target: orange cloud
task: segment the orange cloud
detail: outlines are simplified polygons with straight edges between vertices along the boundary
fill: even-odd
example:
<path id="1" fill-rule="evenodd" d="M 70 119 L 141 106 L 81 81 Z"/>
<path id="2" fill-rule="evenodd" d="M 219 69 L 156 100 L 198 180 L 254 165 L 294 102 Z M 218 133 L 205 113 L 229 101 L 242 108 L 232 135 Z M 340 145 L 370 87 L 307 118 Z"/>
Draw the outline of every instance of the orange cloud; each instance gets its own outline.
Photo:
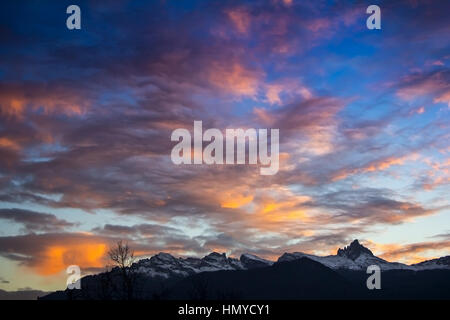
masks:
<path id="1" fill-rule="evenodd" d="M 272 114 L 265 109 L 263 108 L 255 108 L 254 107 L 253 112 L 257 119 L 268 125 L 272 125 L 276 120 L 272 115 Z"/>
<path id="2" fill-rule="evenodd" d="M 447 103 L 449 108 L 450 108 L 450 90 L 447 91 L 441 94 L 435 98 L 433 100 L 434 103 Z"/>
<path id="3" fill-rule="evenodd" d="M 17 151 L 21 149 L 21 146 L 15 141 L 9 138 L 5 137 L 0 137 L 0 148 L 4 148 L 11 149 L 15 151 Z"/>
<path id="4" fill-rule="evenodd" d="M 17 236 L 0 237 L 0 252 L 9 256 L 34 272 L 40 275 L 54 275 L 63 271 L 70 265 L 77 265 L 83 270 L 95 268 L 102 268 L 107 263 L 106 255 L 110 242 L 116 240 L 95 236 L 89 233 L 78 232 L 80 233 L 53 233 L 37 234 L 33 233 Z"/>
<path id="5" fill-rule="evenodd" d="M 307 27 L 310 30 L 314 32 L 317 32 L 324 29 L 328 29 L 330 26 L 331 22 L 326 18 L 320 18 L 312 21 Z"/>
<path id="6" fill-rule="evenodd" d="M 212 83 L 226 92 L 238 96 L 246 96 L 254 98 L 257 94 L 260 83 L 260 79 L 263 75 L 260 73 L 253 71 L 247 69 L 239 63 L 236 62 L 230 65 L 223 66 L 215 64 L 211 70 L 209 78 Z"/>
<path id="7" fill-rule="evenodd" d="M 425 162 L 429 164 L 432 169 L 427 172 L 427 177 L 426 182 L 423 183 L 423 188 L 426 190 L 431 190 L 439 186 L 449 184 L 450 182 L 450 158 L 440 162 L 431 162 L 426 160 Z"/>
<path id="8" fill-rule="evenodd" d="M 282 86 L 278 85 L 269 85 L 267 88 L 266 94 L 266 98 L 267 98 L 269 103 L 272 104 L 281 104 L 282 102 L 280 97 L 280 93 L 281 93 L 283 89 Z"/>
<path id="9" fill-rule="evenodd" d="M 242 34 L 247 34 L 249 30 L 250 24 L 251 22 L 249 13 L 243 8 L 237 8 L 230 10 L 226 11 L 226 13 L 228 17 L 231 21 L 238 32 Z"/>
<path id="10" fill-rule="evenodd" d="M 369 163 L 365 166 L 359 168 L 349 169 L 344 169 L 340 170 L 333 175 L 332 181 L 336 181 L 344 179 L 352 175 L 356 174 L 360 174 L 378 171 L 382 171 L 387 169 L 395 165 L 402 165 L 408 161 L 413 161 L 418 159 L 420 155 L 414 154 L 407 155 L 402 157 L 389 157 L 384 159 L 373 161 Z"/>
<path id="11" fill-rule="evenodd" d="M 299 83 L 298 81 L 290 79 L 286 79 L 275 83 L 265 85 L 266 91 L 266 95 L 267 101 L 271 104 L 276 104 L 280 105 L 283 101 L 282 102 L 281 93 L 289 97 L 298 96 L 302 97 L 304 99 L 309 99 L 313 98 L 313 94 L 312 94 L 311 90 Z"/>
<path id="12" fill-rule="evenodd" d="M 418 113 L 416 114 L 423 114 L 425 111 L 425 107 L 423 106 L 419 108 L 418 108 L 416 112 Z"/>
<path id="13" fill-rule="evenodd" d="M 409 264 L 419 263 L 425 260 L 432 259 L 442 255 L 442 251 L 448 251 L 450 248 L 450 241 L 432 242 L 424 242 L 408 244 L 407 245 L 391 243 L 392 244 L 381 244 L 368 240 L 367 245 L 375 254 L 388 261 L 397 261 Z"/>
<path id="14" fill-rule="evenodd" d="M 9 117 L 13 117 L 18 119 L 22 118 L 27 109 L 34 110 L 43 110 L 45 114 L 58 113 L 69 115 L 80 115 L 85 112 L 89 104 L 85 98 L 80 96 L 61 87 L 53 87 L 51 91 L 48 88 L 37 85 L 10 85 L 0 92 L 0 113 Z"/>
<path id="15" fill-rule="evenodd" d="M 296 208 L 296 204 L 289 201 L 284 202 L 270 202 L 263 204 L 262 208 L 261 213 L 266 221 L 267 222 L 283 221 L 292 220 L 305 220 L 307 217 L 306 209 Z"/>
<path id="16" fill-rule="evenodd" d="M 281 187 L 273 187 L 262 190 L 254 202 L 256 206 L 255 213 L 249 222 L 255 227 L 268 230 L 276 230 L 286 223 L 292 223 L 292 221 L 301 222 L 306 222 L 310 220 L 307 209 L 302 205 L 312 199 L 309 196 L 295 195 L 289 189 L 279 186 Z"/>
<path id="17" fill-rule="evenodd" d="M 434 96 L 433 101 L 435 103 L 447 103 L 450 108 L 450 86 L 445 78 L 445 75 L 441 72 L 437 72 L 429 76 L 423 77 L 423 75 L 416 75 L 405 78 L 406 85 L 397 91 L 397 95 L 404 100 L 409 101 L 419 97 L 426 96 Z"/>
<path id="18" fill-rule="evenodd" d="M 49 275 L 56 274 L 65 269 L 70 265 L 78 265 L 81 269 L 86 268 L 102 268 L 105 264 L 104 257 L 107 251 L 107 245 L 104 243 L 92 242 L 94 243 L 77 243 L 57 245 L 53 245 L 45 249 L 34 268 L 40 275 Z"/>
<path id="19" fill-rule="evenodd" d="M 2 101 L 1 104 L 1 112 L 8 116 L 19 117 L 21 116 L 24 110 L 25 106 L 25 100 L 21 99 L 14 98 L 9 101 Z"/>
<path id="20" fill-rule="evenodd" d="M 245 195 L 228 193 L 226 194 L 227 198 L 223 201 L 222 200 L 221 207 L 224 208 L 233 208 L 231 209 L 239 208 L 252 202 L 254 198 L 253 195 L 243 196 Z"/>

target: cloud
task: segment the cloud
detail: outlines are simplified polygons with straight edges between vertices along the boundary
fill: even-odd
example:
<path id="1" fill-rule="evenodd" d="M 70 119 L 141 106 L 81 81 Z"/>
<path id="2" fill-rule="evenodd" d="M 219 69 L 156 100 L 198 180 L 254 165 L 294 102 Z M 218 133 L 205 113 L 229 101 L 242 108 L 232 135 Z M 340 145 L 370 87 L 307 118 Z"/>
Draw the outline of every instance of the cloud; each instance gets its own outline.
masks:
<path id="1" fill-rule="evenodd" d="M 25 82 L 21 83 L 3 83 L 0 92 L 0 113 L 7 117 L 11 117 L 23 119 L 25 112 L 29 109 L 36 111 L 42 109 L 44 113 L 62 113 L 68 115 L 81 115 L 86 112 L 89 106 L 90 102 L 87 98 L 86 94 L 80 94 L 73 90 L 69 86 L 58 83 L 43 84 L 35 82 Z"/>
<path id="2" fill-rule="evenodd" d="M 0 277 L 0 283 L 3 284 L 8 284 L 11 282 L 7 280 L 2 277 Z"/>
<path id="3" fill-rule="evenodd" d="M 77 225 L 75 223 L 71 223 L 65 220 L 57 218 L 54 214 L 41 213 L 33 211 L 14 208 L 9 209 L 0 209 L 0 219 L 13 221 L 17 223 L 22 224 L 27 232 L 48 231 L 61 230 L 72 227 Z"/>
<path id="4" fill-rule="evenodd" d="M 442 69 L 437 71 L 433 71 L 428 73 L 418 73 L 404 78 L 400 87 L 397 91 L 397 95 L 403 99 L 409 101 L 422 97 L 431 97 L 434 104 L 435 103 L 446 103 L 450 108 L 450 71 L 446 69 Z"/>
<path id="5" fill-rule="evenodd" d="M 213 64 L 210 70 L 210 74 L 209 78 L 212 83 L 221 89 L 238 97 L 246 97 L 255 98 L 258 93 L 261 79 L 264 75 L 259 72 L 250 70 L 238 63 L 227 63 L 223 65 Z"/>
<path id="6" fill-rule="evenodd" d="M 243 34 L 247 34 L 249 30 L 251 23 L 251 19 L 249 14 L 246 10 L 245 8 L 233 8 L 235 9 L 230 9 L 225 11 L 226 14 L 238 32 Z"/>
<path id="7" fill-rule="evenodd" d="M 10 149 L 14 151 L 17 151 L 21 149 L 20 145 L 18 143 L 11 139 L 6 137 L 1 137 L 0 140 L 0 148 Z"/>
<path id="8" fill-rule="evenodd" d="M 380 252 L 379 256 L 387 260 L 392 261 L 401 261 L 408 264 L 418 263 L 425 260 L 433 258 L 425 258 L 427 257 L 422 255 L 425 253 L 430 253 L 434 254 L 439 251 L 447 251 L 450 247 L 450 241 L 444 240 L 442 241 L 436 241 L 422 242 L 406 244 L 377 244 L 369 241 L 369 246 L 372 246 L 374 248 L 373 252 Z"/>
<path id="9" fill-rule="evenodd" d="M 59 272 L 68 263 L 78 262 L 86 268 L 99 268 L 103 263 L 106 248 L 120 237 L 131 242 L 141 256 L 163 250 L 178 254 L 203 254 L 210 250 L 225 250 L 237 255 L 244 250 L 274 258 L 284 251 L 332 252 L 356 236 L 380 226 L 406 223 L 417 218 L 430 216 L 446 208 L 446 201 L 434 202 L 448 182 L 445 158 L 448 138 L 446 120 L 432 105 L 448 102 L 448 70 L 440 63 L 423 66 L 423 61 L 446 61 L 442 40 L 448 33 L 448 16 L 433 3 L 419 4 L 414 10 L 404 1 L 386 3 L 386 12 L 393 17 L 385 23 L 397 23 L 395 28 L 385 27 L 382 38 L 365 30 L 365 9 L 340 1 L 329 7 L 324 2 L 289 1 L 201 3 L 193 4 L 193 12 L 168 8 L 167 2 L 144 2 L 129 16 L 125 1 L 108 6 L 93 2 L 83 20 L 89 27 L 67 38 L 67 30 L 58 27 L 60 7 L 43 5 L 31 10 L 11 2 L 16 16 L 3 18 L 2 33 L 5 50 L 0 53 L 0 201 L 89 212 L 101 218 L 103 209 L 117 215 L 115 222 L 99 226 L 89 221 L 68 222 L 55 214 L 14 209 L 0 211 L 4 224 L 21 223 L 28 232 L 42 233 L 0 237 L 1 254 L 42 274 Z M 170 160 L 170 132 L 176 128 L 191 128 L 194 120 L 202 120 L 205 127 L 280 128 L 280 171 L 274 177 L 260 177 L 257 166 L 174 166 Z M 375 183 L 373 179 L 396 173 L 400 182 L 385 186 Z M 427 111 L 418 116 L 411 115 L 410 108 L 419 113 L 422 107 Z M 418 193 L 411 199 L 411 190 L 397 185 L 408 185 Z M 44 17 L 51 24 L 39 24 L 36 17 Z M 422 27 L 410 29 L 411 22 Z M 25 28 L 20 21 L 30 21 Z M 78 234 L 66 231 L 80 229 Z"/>
<path id="10" fill-rule="evenodd" d="M 429 191 L 441 186 L 447 186 L 450 182 L 450 159 L 443 160 L 442 162 L 436 161 L 434 162 L 427 159 L 424 161 L 429 165 L 430 169 L 426 171 L 426 173 L 423 177 L 420 183 L 423 189 Z"/>
<path id="11" fill-rule="evenodd" d="M 411 221 L 416 218 L 435 214 L 441 211 L 448 209 L 448 205 L 436 206 L 429 208 L 424 207 L 419 203 L 397 199 L 393 193 L 387 189 L 361 188 L 363 189 L 343 190 L 325 194 L 318 198 L 316 202 L 310 205 L 326 208 L 334 211 L 331 215 L 333 223 L 349 223 L 363 227 L 370 226 L 377 224 L 398 224 Z"/>
<path id="12" fill-rule="evenodd" d="M 36 273 L 44 276 L 56 274 L 64 270 L 70 265 L 78 265 L 82 270 L 99 271 L 109 263 L 107 255 L 108 250 L 120 240 L 127 241 L 137 257 L 152 255 L 163 250 L 171 253 L 181 255 L 188 253 L 205 253 L 206 249 L 200 246 L 197 240 L 188 237 L 178 230 L 173 228 L 160 225 L 143 224 L 130 227 L 118 225 L 107 224 L 103 227 L 98 227 L 89 232 L 61 232 L 57 233 L 51 232 L 43 234 L 31 234 L 0 237 L 0 255 L 6 258 L 17 262 L 21 265 L 29 268 Z"/>
<path id="13" fill-rule="evenodd" d="M 139 236 L 145 237 L 146 239 L 149 237 L 159 237 L 160 241 L 165 236 L 182 236 L 179 230 L 174 228 L 157 224 L 141 224 L 129 226 L 117 225 L 110 224 L 106 224 L 102 227 L 93 229 L 92 232 L 109 236 L 137 237 L 139 240 Z"/>
<path id="14" fill-rule="evenodd" d="M 102 268 L 105 264 L 104 256 L 108 247 L 108 243 L 103 239 L 98 237 L 81 234 L 48 233 L 39 235 L 35 234 L 31 234 L 20 236 L 14 236 L 0 237 L 0 254 L 5 257 L 17 261 L 26 266 L 32 268 L 37 274 L 44 275 L 49 275 L 56 274 L 64 270 L 70 265 L 78 265 L 82 268 Z"/>
<path id="15" fill-rule="evenodd" d="M 293 79 L 284 79 L 279 81 L 272 83 L 266 85 L 266 98 L 271 105 L 282 105 L 283 103 L 282 95 L 287 96 L 292 101 L 293 97 L 297 98 L 300 97 L 306 100 L 314 97 L 310 89 Z"/>
<path id="16" fill-rule="evenodd" d="M 347 178 L 349 176 L 357 174 L 362 174 L 366 173 L 386 170 L 392 166 L 396 166 L 401 165 L 408 161 L 414 161 L 418 159 L 419 155 L 415 153 L 399 157 L 393 156 L 377 160 L 372 161 L 361 167 L 357 168 L 345 168 L 338 171 L 333 174 L 332 180 L 335 181 Z"/>

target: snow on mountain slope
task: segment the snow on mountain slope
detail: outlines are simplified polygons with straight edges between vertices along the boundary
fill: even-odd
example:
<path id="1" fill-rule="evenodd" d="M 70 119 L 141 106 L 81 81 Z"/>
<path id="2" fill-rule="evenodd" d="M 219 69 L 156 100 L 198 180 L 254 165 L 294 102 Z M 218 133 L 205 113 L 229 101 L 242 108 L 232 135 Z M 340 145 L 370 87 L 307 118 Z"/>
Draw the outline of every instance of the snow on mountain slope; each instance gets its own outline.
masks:
<path id="1" fill-rule="evenodd" d="M 332 269 L 366 270 L 368 265 L 379 265 L 382 270 L 401 269 L 414 269 L 408 266 L 398 263 L 391 263 L 384 260 L 380 258 L 374 256 L 370 256 L 366 254 L 362 254 L 354 260 L 348 258 L 335 255 L 325 256 L 323 257 L 296 252 L 294 253 L 286 253 L 278 259 L 279 262 L 286 261 L 290 261 L 298 259 L 302 257 L 306 257 L 317 262 L 321 263 L 326 266 Z"/>
<path id="2" fill-rule="evenodd" d="M 291 261 L 302 257 L 306 257 L 323 264 L 332 269 L 366 270 L 369 265 L 378 265 L 383 270 L 401 269 L 414 270 L 414 267 L 399 263 L 392 263 L 375 256 L 373 254 L 370 250 L 360 244 L 358 240 L 354 240 L 351 244 L 343 249 L 338 249 L 337 255 L 322 256 L 318 256 L 302 253 L 301 252 L 287 253 L 283 254 L 278 260 L 278 262 L 287 261 Z"/>
<path id="3" fill-rule="evenodd" d="M 205 272 L 210 272 L 224 270 L 241 270 L 258 268 L 272 265 L 274 262 L 266 260 L 257 256 L 249 254 L 242 254 L 239 260 L 234 258 L 226 257 L 225 253 L 222 254 L 214 252 L 202 258 L 177 258 L 167 253 L 160 253 L 148 259 L 143 259 L 133 264 L 132 268 L 136 269 L 140 273 L 142 273 L 152 277 L 161 277 L 165 278 L 174 277 L 185 277 L 196 273 Z"/>
<path id="4" fill-rule="evenodd" d="M 240 270 L 245 269 L 239 260 L 232 258 L 227 258 L 225 254 L 221 254 L 214 252 L 200 259 L 198 258 L 176 258 L 167 253 L 160 253 L 148 259 L 142 259 L 131 266 L 140 273 L 146 274 L 152 277 L 161 277 L 168 278 L 174 276 L 183 277 L 202 272 L 207 272 L 223 270 Z"/>
<path id="5" fill-rule="evenodd" d="M 450 256 L 447 256 L 439 258 L 425 261 L 415 264 L 411 266 L 419 270 L 442 269 L 450 269 Z"/>
<path id="6" fill-rule="evenodd" d="M 183 277 L 202 272 L 211 272 L 223 270 L 244 270 L 272 266 L 274 262 L 246 253 L 241 255 L 240 259 L 231 258 L 216 252 L 214 252 L 202 258 L 177 258 L 167 253 L 160 253 L 148 259 L 143 259 L 133 264 L 132 268 L 136 269 L 140 273 L 153 277 L 171 278 L 172 277 Z M 322 264 L 332 269 L 344 269 L 361 271 L 365 271 L 369 265 L 379 265 L 382 271 L 391 270 L 413 270 L 418 271 L 432 269 L 450 269 L 450 256 L 435 259 L 412 265 L 407 265 L 395 262 L 389 262 L 373 255 L 371 251 L 359 243 L 358 240 L 354 240 L 349 246 L 338 250 L 336 255 L 322 256 L 318 256 L 300 252 L 288 253 L 284 253 L 276 262 L 291 261 L 306 257 Z"/>

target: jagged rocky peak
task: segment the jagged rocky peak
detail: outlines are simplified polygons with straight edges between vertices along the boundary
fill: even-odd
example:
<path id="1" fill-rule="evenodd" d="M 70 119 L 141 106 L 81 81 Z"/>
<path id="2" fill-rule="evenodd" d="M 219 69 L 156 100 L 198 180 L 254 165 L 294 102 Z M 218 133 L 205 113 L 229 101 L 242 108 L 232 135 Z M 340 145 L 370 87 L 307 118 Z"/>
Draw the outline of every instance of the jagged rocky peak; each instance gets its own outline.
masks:
<path id="1" fill-rule="evenodd" d="M 284 252 L 283 255 L 282 255 L 278 258 L 277 262 L 284 262 L 291 261 L 295 260 L 299 258 L 299 254 L 295 252 L 296 253 L 290 253 Z"/>
<path id="2" fill-rule="evenodd" d="M 338 257 L 339 256 L 348 258 L 352 260 L 356 260 L 361 254 L 366 254 L 373 257 L 373 253 L 367 248 L 360 244 L 358 240 L 356 239 L 348 246 L 344 247 L 344 249 L 339 248 L 337 252 Z"/>
<path id="3" fill-rule="evenodd" d="M 204 257 L 219 258 L 226 258 L 226 254 L 224 253 L 212 252 L 206 256 Z"/>
<path id="4" fill-rule="evenodd" d="M 176 262 L 178 259 L 168 253 L 161 252 L 153 256 L 149 259 L 145 259 L 144 261 L 141 260 L 140 262 L 145 264 L 162 265 L 167 264 L 171 264 L 176 263 Z"/>
<path id="5" fill-rule="evenodd" d="M 227 259 L 226 254 L 224 253 L 212 252 L 204 257 L 203 260 L 210 261 L 226 261 Z"/>
<path id="6" fill-rule="evenodd" d="M 225 253 L 221 253 L 213 252 L 201 259 L 201 265 L 204 266 L 212 267 L 225 270 L 242 269 L 243 269 L 243 267 L 239 260 L 235 259 L 236 258 L 227 257 Z"/>

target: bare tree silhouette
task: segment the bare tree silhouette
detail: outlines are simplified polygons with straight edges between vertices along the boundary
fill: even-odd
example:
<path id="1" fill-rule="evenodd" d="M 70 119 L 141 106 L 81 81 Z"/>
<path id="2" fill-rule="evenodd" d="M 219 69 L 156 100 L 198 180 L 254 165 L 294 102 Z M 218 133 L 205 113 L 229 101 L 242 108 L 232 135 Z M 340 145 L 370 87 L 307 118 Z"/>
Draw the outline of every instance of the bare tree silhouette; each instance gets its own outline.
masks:
<path id="1" fill-rule="evenodd" d="M 116 243 L 116 246 L 109 249 L 108 254 L 109 258 L 112 262 L 113 266 L 117 267 L 119 270 L 123 280 L 122 287 L 125 299 L 132 300 L 134 297 L 134 286 L 136 278 L 136 273 L 131 267 L 135 260 L 134 251 L 129 247 L 128 243 L 124 242 L 121 240 Z"/>

